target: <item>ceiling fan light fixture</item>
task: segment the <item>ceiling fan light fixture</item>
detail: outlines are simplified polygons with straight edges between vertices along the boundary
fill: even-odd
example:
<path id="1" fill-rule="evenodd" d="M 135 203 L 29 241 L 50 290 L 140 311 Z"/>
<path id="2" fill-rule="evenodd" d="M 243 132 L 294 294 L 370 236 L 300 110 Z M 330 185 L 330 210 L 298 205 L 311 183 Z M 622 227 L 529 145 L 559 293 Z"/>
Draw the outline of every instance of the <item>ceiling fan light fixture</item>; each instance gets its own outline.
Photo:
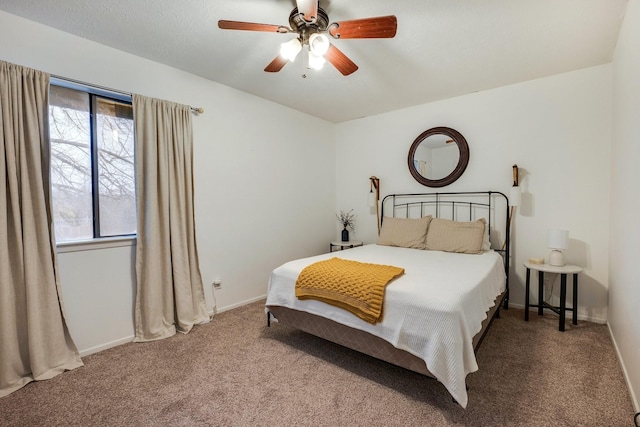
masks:
<path id="1" fill-rule="evenodd" d="M 293 62 L 298 54 L 302 48 L 300 41 L 297 37 L 286 42 L 281 44 L 280 55 L 284 58 L 292 62 Z"/>
<path id="2" fill-rule="evenodd" d="M 312 68 L 309 64 L 309 59 L 314 68 L 319 68 L 326 60 L 344 76 L 348 76 L 358 70 L 358 66 L 340 50 L 330 42 L 328 36 L 338 39 L 354 39 L 391 38 L 395 37 L 397 29 L 397 18 L 393 15 L 331 22 L 327 13 L 319 5 L 319 0 L 294 0 L 296 5 L 289 15 L 289 27 L 277 25 L 238 21 L 218 20 L 218 28 L 225 30 L 238 30 L 280 33 L 296 33 L 297 38 L 281 44 L 280 53 L 264 68 L 264 72 L 277 73 L 289 62 L 294 62 L 303 45 L 307 51 L 303 56 L 304 68 Z M 309 52 L 314 53 L 312 58 Z"/>
<path id="3" fill-rule="evenodd" d="M 319 56 L 315 55 L 312 51 L 309 51 L 308 64 L 309 68 L 313 69 L 318 70 L 322 69 L 323 65 L 325 64 L 326 60 L 323 56 Z"/>
<path id="4" fill-rule="evenodd" d="M 309 38 L 309 47 L 311 52 L 316 56 L 321 57 L 328 51 L 330 44 L 328 38 L 324 34 L 314 33 Z"/>

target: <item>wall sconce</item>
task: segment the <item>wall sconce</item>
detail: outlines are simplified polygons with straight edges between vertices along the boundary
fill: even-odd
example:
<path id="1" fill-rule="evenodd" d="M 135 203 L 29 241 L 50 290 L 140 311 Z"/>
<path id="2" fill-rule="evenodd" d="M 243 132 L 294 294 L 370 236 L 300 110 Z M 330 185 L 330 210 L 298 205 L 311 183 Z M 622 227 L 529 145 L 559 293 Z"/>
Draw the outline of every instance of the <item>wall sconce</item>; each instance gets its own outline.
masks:
<path id="1" fill-rule="evenodd" d="M 563 254 L 561 250 L 566 250 L 569 246 L 569 233 L 567 230 L 557 229 L 549 229 L 547 236 L 547 247 L 552 249 L 549 255 L 549 265 L 554 266 L 564 266 L 565 264 Z"/>
<path id="2" fill-rule="evenodd" d="M 513 207 L 519 206 L 521 202 L 521 193 L 519 185 L 519 173 L 517 164 L 513 164 L 513 185 L 511 188 L 509 198 L 509 202 L 512 208 L 512 215 L 513 213 Z"/>
<path id="3" fill-rule="evenodd" d="M 516 207 L 520 205 L 521 201 L 521 193 L 519 185 L 519 172 L 517 164 L 514 164 L 512 168 L 513 168 L 513 185 L 510 190 L 509 197 L 509 201 L 510 209 L 508 221 L 510 227 L 515 211 Z M 503 243 L 502 248 L 504 251 L 506 244 L 506 238 Z"/>
<path id="4" fill-rule="evenodd" d="M 380 232 L 379 204 L 380 190 L 380 180 L 375 176 L 370 176 L 370 186 L 369 199 L 368 199 L 370 208 L 375 206 L 376 210 L 377 225 L 378 231 L 378 236 Z"/>

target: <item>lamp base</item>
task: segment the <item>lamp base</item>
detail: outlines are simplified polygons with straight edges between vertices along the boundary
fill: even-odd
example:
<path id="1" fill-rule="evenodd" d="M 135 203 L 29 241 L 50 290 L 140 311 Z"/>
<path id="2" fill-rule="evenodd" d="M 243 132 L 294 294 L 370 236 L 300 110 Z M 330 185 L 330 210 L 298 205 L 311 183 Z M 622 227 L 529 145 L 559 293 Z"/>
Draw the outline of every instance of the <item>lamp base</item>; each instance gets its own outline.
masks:
<path id="1" fill-rule="evenodd" d="M 553 266 L 557 266 L 560 267 L 565 265 L 563 254 L 560 250 L 553 249 L 550 253 L 549 258 L 549 265 Z"/>

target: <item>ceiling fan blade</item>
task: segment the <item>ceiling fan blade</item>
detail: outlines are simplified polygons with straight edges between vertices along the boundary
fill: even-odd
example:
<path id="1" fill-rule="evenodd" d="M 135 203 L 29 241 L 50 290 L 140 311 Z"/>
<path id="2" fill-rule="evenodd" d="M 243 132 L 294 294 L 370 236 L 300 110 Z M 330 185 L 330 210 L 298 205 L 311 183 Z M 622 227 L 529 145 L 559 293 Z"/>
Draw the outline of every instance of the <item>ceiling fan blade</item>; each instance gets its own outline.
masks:
<path id="1" fill-rule="evenodd" d="M 397 25 L 397 18 L 393 15 L 386 16 L 360 19 L 336 22 L 329 25 L 328 29 L 331 36 L 335 38 L 345 39 L 364 38 L 392 38 L 396 35 Z"/>
<path id="2" fill-rule="evenodd" d="M 358 69 L 358 66 L 349 59 L 345 54 L 332 44 L 331 43 L 328 51 L 324 54 L 325 59 L 330 62 L 333 66 L 345 76 L 350 75 Z"/>
<path id="3" fill-rule="evenodd" d="M 270 62 L 264 70 L 266 72 L 278 72 L 285 66 L 288 61 L 288 60 L 279 55 L 278 55 Z"/>
<path id="4" fill-rule="evenodd" d="M 315 22 L 318 12 L 318 0 L 296 0 L 296 4 L 298 9 L 298 12 L 304 15 L 304 19 L 309 22 Z"/>
<path id="5" fill-rule="evenodd" d="M 240 30 L 255 31 L 270 32 L 287 33 L 292 31 L 285 26 L 266 24 L 255 23 L 236 21 L 222 20 L 218 20 L 218 26 L 220 29 L 233 30 Z"/>

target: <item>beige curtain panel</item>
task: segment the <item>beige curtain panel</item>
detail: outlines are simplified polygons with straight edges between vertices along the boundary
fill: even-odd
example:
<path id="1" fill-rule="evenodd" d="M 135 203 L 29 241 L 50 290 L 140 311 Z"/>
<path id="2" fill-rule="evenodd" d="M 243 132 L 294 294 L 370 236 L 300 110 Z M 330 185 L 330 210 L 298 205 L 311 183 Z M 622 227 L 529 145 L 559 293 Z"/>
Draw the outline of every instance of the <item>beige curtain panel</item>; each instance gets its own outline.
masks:
<path id="1" fill-rule="evenodd" d="M 49 74 L 0 61 L 0 185 L 0 398 L 32 381 L 49 379 L 64 371 L 82 366 L 82 362 L 70 335 L 65 321 L 52 227 L 52 218 L 50 202 L 48 122 L 48 104 Z"/>
<path id="2" fill-rule="evenodd" d="M 193 191 L 193 139 L 190 107 L 133 94 L 133 106 L 136 131 L 136 176 L 138 223 L 136 257 L 137 290 L 135 308 L 135 342 L 158 340 L 174 335 L 177 331 L 187 334 L 194 325 L 208 321 L 203 286 L 199 266 L 195 234 Z"/>

